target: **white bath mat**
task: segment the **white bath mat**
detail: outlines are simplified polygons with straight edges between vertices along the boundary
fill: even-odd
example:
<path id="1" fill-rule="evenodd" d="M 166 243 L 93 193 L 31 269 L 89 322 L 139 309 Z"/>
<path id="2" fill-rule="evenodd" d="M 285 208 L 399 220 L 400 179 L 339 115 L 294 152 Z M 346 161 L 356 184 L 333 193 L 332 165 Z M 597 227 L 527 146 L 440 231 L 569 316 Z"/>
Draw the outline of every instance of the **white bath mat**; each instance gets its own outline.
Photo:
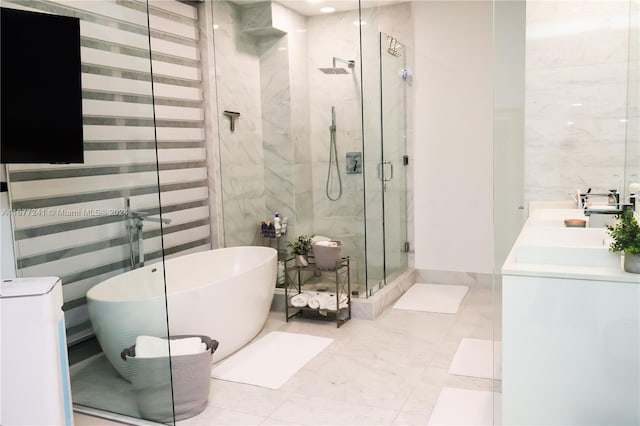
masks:
<path id="1" fill-rule="evenodd" d="M 431 426 L 459 425 L 472 426 L 492 426 L 501 424 L 501 394 L 487 391 L 481 391 L 443 387 L 440 393 L 427 424 Z"/>
<path id="2" fill-rule="evenodd" d="M 395 309 L 420 311 L 440 313 L 457 313 L 461 302 L 468 290 L 468 286 L 456 285 L 426 284 L 420 283 L 416 283 L 403 294 L 398 300 L 393 307 Z"/>
<path id="3" fill-rule="evenodd" d="M 278 389 L 300 369 L 332 343 L 334 339 L 301 334 L 273 331 L 245 347 L 212 368 L 212 377 L 218 379 L 249 384 L 274 389 Z"/>
<path id="4" fill-rule="evenodd" d="M 492 379 L 501 379 L 501 342 L 496 342 L 489 340 L 465 338 L 461 341 L 449 367 L 449 374 Z"/>

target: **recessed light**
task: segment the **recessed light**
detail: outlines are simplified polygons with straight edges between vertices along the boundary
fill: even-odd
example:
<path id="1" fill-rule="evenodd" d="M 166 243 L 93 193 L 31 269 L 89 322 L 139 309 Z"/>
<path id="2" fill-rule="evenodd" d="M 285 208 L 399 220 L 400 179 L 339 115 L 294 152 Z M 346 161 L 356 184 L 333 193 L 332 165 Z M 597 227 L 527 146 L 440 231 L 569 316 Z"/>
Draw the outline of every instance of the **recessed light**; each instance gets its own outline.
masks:
<path id="1" fill-rule="evenodd" d="M 574 122 L 572 121 L 568 121 L 566 124 L 570 126 L 574 124 Z"/>
<path id="2" fill-rule="evenodd" d="M 362 26 L 367 25 L 367 22 L 365 21 L 355 21 L 354 20 L 353 25 L 358 26 Z"/>
<path id="3" fill-rule="evenodd" d="M 574 103 L 570 105 L 573 107 L 580 107 L 584 105 L 581 103 Z"/>
<path id="4" fill-rule="evenodd" d="M 318 3 L 324 1 L 322 0 L 306 0 L 310 3 Z"/>
<path id="5" fill-rule="evenodd" d="M 288 49 L 285 47 L 278 47 L 277 50 L 280 51 L 285 51 Z"/>
<path id="6" fill-rule="evenodd" d="M 324 7 L 319 10 L 323 13 L 331 13 L 335 11 L 335 8 L 331 7 Z"/>
<path id="7" fill-rule="evenodd" d="M 219 28 L 219 25 L 218 24 L 214 24 L 213 27 L 214 30 Z"/>
<path id="8" fill-rule="evenodd" d="M 620 119 L 619 121 L 623 123 L 625 123 L 629 121 L 626 119 Z"/>

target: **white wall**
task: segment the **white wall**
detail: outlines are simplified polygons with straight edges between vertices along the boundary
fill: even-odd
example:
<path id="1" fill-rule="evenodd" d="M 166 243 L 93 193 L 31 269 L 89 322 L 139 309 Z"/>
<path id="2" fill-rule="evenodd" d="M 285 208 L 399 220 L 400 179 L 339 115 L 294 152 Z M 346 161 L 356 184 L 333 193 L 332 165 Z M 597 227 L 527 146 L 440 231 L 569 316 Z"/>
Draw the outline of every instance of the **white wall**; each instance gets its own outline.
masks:
<path id="1" fill-rule="evenodd" d="M 493 130 L 492 1 L 449 2 L 430 1 L 412 3 L 416 47 L 414 84 L 415 96 L 415 150 L 414 155 L 415 213 L 415 267 L 421 269 L 488 273 L 492 273 L 493 239 L 493 181 Z"/>

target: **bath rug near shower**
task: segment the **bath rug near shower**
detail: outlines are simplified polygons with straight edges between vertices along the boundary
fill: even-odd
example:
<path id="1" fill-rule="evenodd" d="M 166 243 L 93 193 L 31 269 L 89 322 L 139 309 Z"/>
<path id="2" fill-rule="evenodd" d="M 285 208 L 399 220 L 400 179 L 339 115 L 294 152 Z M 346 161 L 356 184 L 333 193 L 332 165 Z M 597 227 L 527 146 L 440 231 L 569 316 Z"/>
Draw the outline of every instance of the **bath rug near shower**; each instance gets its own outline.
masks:
<path id="1" fill-rule="evenodd" d="M 393 309 L 409 310 L 440 313 L 457 313 L 461 302 L 468 290 L 468 286 L 456 285 L 428 284 L 416 283 L 403 294 L 394 305 Z"/>
<path id="2" fill-rule="evenodd" d="M 501 379 L 501 342 L 496 342 L 489 340 L 464 338 L 460 343 L 449 367 L 449 373 L 456 375 L 493 379 Z"/>
<path id="3" fill-rule="evenodd" d="M 437 401 L 432 411 L 427 425 L 432 426 L 458 425 L 475 426 L 492 426 L 501 424 L 501 394 L 487 391 L 481 391 L 455 388 L 443 387 L 439 395 Z"/>
<path id="4" fill-rule="evenodd" d="M 273 331 L 250 344 L 216 365 L 212 369 L 212 377 L 216 379 L 249 384 L 274 389 L 278 389 L 285 383 L 300 369 L 332 343 L 333 339 L 302 334 Z"/>

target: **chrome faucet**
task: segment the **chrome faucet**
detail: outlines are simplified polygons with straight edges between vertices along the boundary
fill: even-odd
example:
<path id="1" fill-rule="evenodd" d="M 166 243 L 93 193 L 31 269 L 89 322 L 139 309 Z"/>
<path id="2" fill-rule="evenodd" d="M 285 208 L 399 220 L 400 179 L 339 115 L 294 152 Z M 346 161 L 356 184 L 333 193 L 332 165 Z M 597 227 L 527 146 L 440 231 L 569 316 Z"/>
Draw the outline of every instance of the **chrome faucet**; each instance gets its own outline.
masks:
<path id="1" fill-rule="evenodd" d="M 619 192 L 615 189 L 611 189 L 606 193 L 591 193 L 591 188 L 587 188 L 589 189 L 584 193 L 579 191 L 577 197 L 578 207 L 584 210 L 588 208 L 589 197 L 607 197 L 607 205 L 613 208 L 620 208 L 620 196 Z"/>
<path id="2" fill-rule="evenodd" d="M 171 224 L 171 219 L 159 217 L 157 218 L 150 213 L 142 211 L 135 211 L 131 209 L 129 197 L 125 197 L 125 207 L 127 223 L 126 228 L 128 232 L 128 236 L 129 244 L 131 269 L 133 269 L 144 266 L 144 252 L 143 243 L 144 239 L 143 230 L 143 221 L 157 222 L 167 224 Z M 134 242 L 136 247 L 134 249 Z"/>

